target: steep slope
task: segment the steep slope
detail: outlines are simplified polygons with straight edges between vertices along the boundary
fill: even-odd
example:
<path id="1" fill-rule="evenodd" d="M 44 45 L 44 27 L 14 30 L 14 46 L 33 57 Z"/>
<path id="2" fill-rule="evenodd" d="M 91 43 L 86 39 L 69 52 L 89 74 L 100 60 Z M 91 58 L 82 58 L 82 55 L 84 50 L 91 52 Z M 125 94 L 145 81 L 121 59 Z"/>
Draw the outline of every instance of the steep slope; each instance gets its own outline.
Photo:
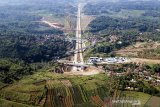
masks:
<path id="1" fill-rule="evenodd" d="M 105 84 L 106 81 L 107 83 L 107 76 L 102 74 L 99 74 L 95 76 L 83 76 L 85 77 L 77 76 L 72 76 L 68 77 L 67 75 L 56 74 L 49 72 L 42 72 L 26 77 L 20 81 L 11 85 L 9 85 L 0 90 L 0 105 L 6 106 L 9 107 L 13 106 L 17 107 L 17 106 L 21 107 L 32 106 L 56 107 L 60 107 L 85 106 L 90 106 L 92 107 L 97 106 L 96 103 L 93 103 L 94 96 L 98 96 L 99 100 L 102 102 L 105 96 L 108 96 L 108 90 Z M 3 103 L 6 102 L 8 103 Z"/>

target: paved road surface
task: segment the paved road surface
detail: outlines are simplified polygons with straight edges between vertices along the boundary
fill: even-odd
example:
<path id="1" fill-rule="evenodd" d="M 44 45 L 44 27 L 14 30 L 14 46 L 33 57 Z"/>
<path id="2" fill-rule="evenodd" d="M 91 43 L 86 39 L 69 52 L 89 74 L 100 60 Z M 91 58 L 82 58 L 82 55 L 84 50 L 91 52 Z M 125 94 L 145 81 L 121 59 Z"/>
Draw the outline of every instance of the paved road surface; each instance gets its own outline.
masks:
<path id="1" fill-rule="evenodd" d="M 81 7 L 79 3 L 78 8 L 77 17 L 77 21 L 76 36 L 77 40 L 76 41 L 76 46 L 75 50 L 79 50 L 76 52 L 75 51 L 74 60 L 75 63 L 79 63 L 83 64 L 84 63 L 83 56 L 83 50 L 80 49 L 82 49 L 84 45 L 82 47 L 82 41 L 81 26 Z"/>

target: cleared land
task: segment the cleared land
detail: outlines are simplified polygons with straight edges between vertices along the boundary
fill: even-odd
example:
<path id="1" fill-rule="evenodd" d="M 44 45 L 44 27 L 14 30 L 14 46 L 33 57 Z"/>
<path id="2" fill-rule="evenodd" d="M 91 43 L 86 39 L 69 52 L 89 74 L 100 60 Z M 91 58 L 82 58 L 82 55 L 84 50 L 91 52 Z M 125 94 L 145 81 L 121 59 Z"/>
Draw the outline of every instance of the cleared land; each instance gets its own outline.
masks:
<path id="1" fill-rule="evenodd" d="M 94 75 L 101 73 L 102 73 L 105 71 L 101 69 L 93 66 L 89 66 L 88 68 L 83 71 L 67 72 L 66 72 L 63 74 L 70 75 L 81 75 L 85 76 Z"/>
<path id="2" fill-rule="evenodd" d="M 83 14 L 81 17 L 81 23 L 82 31 L 87 30 L 88 24 L 90 24 L 91 21 L 95 19 L 95 17 L 86 15 Z"/>
<path id="3" fill-rule="evenodd" d="M 149 42 L 151 43 L 143 42 L 139 42 L 135 44 L 136 45 L 126 47 L 126 48 L 116 51 L 116 54 L 122 56 L 126 57 L 130 57 L 130 58 L 129 62 L 142 63 L 146 63 L 159 64 L 160 62 L 160 60 L 159 59 L 147 58 L 142 58 L 138 55 L 140 51 L 141 52 L 142 52 L 146 50 L 154 49 L 158 49 L 158 48 L 160 45 L 160 43 L 156 42 Z M 131 58 L 134 57 L 136 58 Z"/>
<path id="4" fill-rule="evenodd" d="M 128 62 L 143 63 L 154 64 L 160 64 L 160 60 L 147 59 L 139 58 L 130 58 L 130 60 Z"/>
<path id="5" fill-rule="evenodd" d="M 160 45 L 160 43 L 156 42 L 149 42 L 151 43 L 143 42 L 137 42 L 135 45 L 129 46 L 123 49 L 116 51 L 116 54 L 123 56 L 137 56 L 138 54 L 138 52 L 140 52 L 144 50 L 151 49 L 155 49 L 159 47 Z"/>
<path id="6" fill-rule="evenodd" d="M 38 15 L 43 17 L 43 19 L 48 21 L 52 23 L 56 22 L 57 23 L 64 24 L 65 20 L 64 21 L 64 17 L 56 16 L 53 14 L 49 12 L 42 10 L 40 11 L 35 12 L 33 13 L 37 15 L 38 13 Z"/>

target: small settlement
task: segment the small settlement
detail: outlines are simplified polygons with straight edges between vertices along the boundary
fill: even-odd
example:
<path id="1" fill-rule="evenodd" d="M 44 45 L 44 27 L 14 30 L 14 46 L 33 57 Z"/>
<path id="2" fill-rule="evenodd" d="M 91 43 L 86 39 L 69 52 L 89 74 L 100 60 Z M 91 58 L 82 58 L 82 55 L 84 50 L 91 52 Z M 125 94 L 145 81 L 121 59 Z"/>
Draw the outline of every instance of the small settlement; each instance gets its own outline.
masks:
<path id="1" fill-rule="evenodd" d="M 128 58 L 122 57 L 111 57 L 107 58 L 95 57 L 90 57 L 88 60 L 89 65 L 90 64 L 97 63 L 106 63 L 110 64 L 119 63 L 126 63 L 128 60 Z"/>

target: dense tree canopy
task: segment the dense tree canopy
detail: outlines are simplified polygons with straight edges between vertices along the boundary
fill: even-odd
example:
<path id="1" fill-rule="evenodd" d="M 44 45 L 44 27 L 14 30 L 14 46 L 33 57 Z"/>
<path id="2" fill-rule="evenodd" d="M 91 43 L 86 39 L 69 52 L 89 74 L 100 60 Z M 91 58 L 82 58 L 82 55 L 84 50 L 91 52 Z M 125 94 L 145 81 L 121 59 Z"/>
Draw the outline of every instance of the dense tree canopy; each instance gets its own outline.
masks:
<path id="1" fill-rule="evenodd" d="M 70 43 L 71 42 L 64 41 L 63 39 L 59 39 L 58 40 L 59 36 L 58 37 L 53 35 L 52 38 L 48 39 L 47 38 L 47 37 L 31 35 L 18 33 L 10 33 L 12 34 L 6 33 L 8 34 L 0 34 L 0 57 L 3 58 L 16 58 L 21 59 L 28 62 L 33 62 L 48 61 L 53 60 L 56 58 L 60 57 L 64 57 L 66 52 L 68 51 L 66 50 L 72 46 Z M 55 38 L 57 37 L 57 39 Z"/>
<path id="2" fill-rule="evenodd" d="M 140 31 L 141 32 L 145 32 L 149 31 L 147 32 L 155 31 L 157 27 L 158 29 L 160 26 L 159 27 L 159 22 L 156 20 L 152 20 L 140 18 L 132 18 L 124 19 L 118 18 L 114 18 L 103 16 L 99 16 L 101 17 L 98 17 L 89 24 L 90 30 L 90 31 L 94 33 L 94 32 L 98 32 L 106 29 L 115 30 L 121 30 L 136 29 Z"/>
<path id="3" fill-rule="evenodd" d="M 128 1 L 112 2 L 106 2 L 106 1 L 95 3 L 88 3 L 84 8 L 84 10 L 85 14 L 92 15 L 100 15 L 105 13 L 105 14 L 107 13 L 108 15 L 109 11 L 111 11 L 118 12 L 122 10 L 120 9 L 135 10 L 154 10 L 159 11 L 160 9 L 160 2 L 158 1 L 151 0 L 149 1 Z"/>
<path id="4" fill-rule="evenodd" d="M 5 83 L 12 83 L 13 81 L 21 79 L 24 75 L 28 75 L 33 73 L 32 69 L 31 69 L 30 65 L 27 64 L 22 61 L 17 60 L 1 59 L 0 60 L 0 81 L 4 82 Z"/>

